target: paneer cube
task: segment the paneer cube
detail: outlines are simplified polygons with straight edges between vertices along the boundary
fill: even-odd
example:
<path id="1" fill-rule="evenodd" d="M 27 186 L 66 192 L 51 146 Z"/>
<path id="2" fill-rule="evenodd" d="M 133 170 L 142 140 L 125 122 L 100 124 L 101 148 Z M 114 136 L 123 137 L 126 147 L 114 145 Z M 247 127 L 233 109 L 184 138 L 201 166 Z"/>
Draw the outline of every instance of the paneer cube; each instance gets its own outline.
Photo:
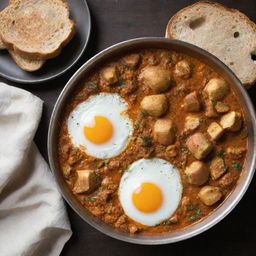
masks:
<path id="1" fill-rule="evenodd" d="M 187 139 L 186 144 L 189 150 L 194 156 L 196 158 L 199 160 L 200 160 L 206 157 L 211 151 L 213 147 L 213 145 L 207 138 L 204 134 L 200 133 L 196 133 L 192 135 Z"/>
<path id="2" fill-rule="evenodd" d="M 200 118 L 196 116 L 186 116 L 185 120 L 184 129 L 186 131 L 193 131 L 197 129 L 200 125 Z"/>
<path id="3" fill-rule="evenodd" d="M 174 70 L 174 74 L 178 77 L 186 79 L 190 77 L 191 73 L 191 68 L 189 64 L 186 60 L 182 60 L 178 62 L 175 66 Z"/>
<path id="4" fill-rule="evenodd" d="M 187 95 L 184 99 L 184 101 L 182 107 L 183 107 L 185 111 L 190 112 L 198 112 L 200 109 L 200 105 L 197 95 L 197 94 L 195 91 Z"/>
<path id="5" fill-rule="evenodd" d="M 203 162 L 199 161 L 193 161 L 190 166 L 186 167 L 185 171 L 185 175 L 187 179 L 188 183 L 195 185 L 201 185 L 205 183 L 208 180 L 209 176 L 209 171 L 208 169 Z"/>
<path id="6" fill-rule="evenodd" d="M 219 113 L 225 113 L 229 111 L 230 109 L 229 105 L 226 104 L 220 101 L 218 101 L 215 106 L 216 111 Z"/>
<path id="7" fill-rule="evenodd" d="M 77 170 L 77 178 L 73 188 L 73 192 L 78 194 L 81 193 L 91 192 L 96 189 L 96 188 L 99 184 L 98 182 L 98 178 L 96 174 L 93 170 Z"/>
<path id="8" fill-rule="evenodd" d="M 117 82 L 118 80 L 117 72 L 116 67 L 112 66 L 108 67 L 107 67 L 102 70 L 102 76 L 105 81 L 109 84 L 113 84 Z"/>
<path id="9" fill-rule="evenodd" d="M 221 100 L 225 97 L 227 93 L 229 88 L 227 83 L 222 79 L 217 78 L 213 78 L 207 83 L 204 89 L 204 93 L 206 94 L 209 99 L 215 102 L 219 100 Z"/>
<path id="10" fill-rule="evenodd" d="M 224 187 L 228 187 L 233 184 L 235 180 L 234 177 L 231 172 L 228 172 L 219 180 L 219 184 L 220 186 L 226 188 Z"/>
<path id="11" fill-rule="evenodd" d="M 224 161 L 221 157 L 216 157 L 211 161 L 210 166 L 210 171 L 211 177 L 214 181 L 215 180 L 219 178 L 226 172 L 227 168 Z"/>
<path id="12" fill-rule="evenodd" d="M 144 111 L 148 114 L 152 116 L 159 117 L 166 113 L 169 104 L 168 103 L 167 97 L 163 94 L 157 94 L 159 95 L 155 95 L 145 96 L 141 102 L 141 107 L 142 111 Z"/>
<path id="13" fill-rule="evenodd" d="M 213 118 L 218 116 L 218 114 L 215 109 L 214 104 L 215 103 L 211 100 L 207 98 L 206 100 L 205 98 L 205 106 L 206 108 L 205 115 L 210 118 Z"/>
<path id="14" fill-rule="evenodd" d="M 164 145 L 169 145 L 173 143 L 175 138 L 175 127 L 172 121 L 173 120 L 171 120 L 167 118 L 161 118 L 163 119 L 158 119 L 155 123 L 153 130 L 153 132 L 154 140 Z"/>
<path id="15" fill-rule="evenodd" d="M 204 186 L 200 191 L 198 195 L 199 198 L 205 205 L 210 206 L 214 204 L 219 201 L 222 197 L 222 193 L 220 188 L 219 187 L 209 186 Z"/>
<path id="16" fill-rule="evenodd" d="M 210 136 L 212 140 L 216 140 L 220 138 L 224 132 L 224 129 L 216 122 L 212 122 L 209 126 L 207 130 L 207 131 Z"/>
<path id="17" fill-rule="evenodd" d="M 224 129 L 235 132 L 235 131 L 239 131 L 241 129 L 242 121 L 242 117 L 240 113 L 238 112 L 232 111 L 221 117 L 220 124 L 222 127 Z"/>

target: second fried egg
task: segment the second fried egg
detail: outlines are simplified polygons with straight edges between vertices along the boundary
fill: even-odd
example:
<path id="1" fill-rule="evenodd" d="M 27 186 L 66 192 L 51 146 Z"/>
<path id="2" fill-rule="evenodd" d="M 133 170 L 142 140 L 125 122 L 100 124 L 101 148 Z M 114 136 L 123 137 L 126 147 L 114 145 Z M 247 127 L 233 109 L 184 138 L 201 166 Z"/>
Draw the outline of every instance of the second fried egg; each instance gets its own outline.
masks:
<path id="1" fill-rule="evenodd" d="M 117 94 L 113 93 L 100 93 L 100 94 L 89 97 L 86 101 L 79 104 L 76 107 L 71 113 L 67 121 L 68 132 L 74 145 L 81 148 L 89 155 L 97 158 L 104 159 L 114 157 L 120 154 L 126 147 L 132 134 L 133 130 L 132 122 L 126 112 L 128 108 L 128 103 Z"/>
<path id="2" fill-rule="evenodd" d="M 126 215 L 138 223 L 148 226 L 154 226 L 171 217 L 176 210 L 180 202 L 183 189 L 178 169 L 170 163 L 162 159 L 156 158 L 151 159 L 141 159 L 133 162 L 122 176 L 119 187 L 119 199 Z"/>

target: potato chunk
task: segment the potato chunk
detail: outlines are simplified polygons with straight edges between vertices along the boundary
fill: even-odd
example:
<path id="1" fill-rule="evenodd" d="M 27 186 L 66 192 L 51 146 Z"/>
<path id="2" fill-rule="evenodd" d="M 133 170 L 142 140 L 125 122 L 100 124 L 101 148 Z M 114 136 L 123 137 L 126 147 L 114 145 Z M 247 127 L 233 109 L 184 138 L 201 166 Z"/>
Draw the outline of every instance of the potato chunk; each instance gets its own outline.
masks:
<path id="1" fill-rule="evenodd" d="M 207 130 L 208 134 L 209 134 L 212 140 L 216 140 L 220 138 L 222 135 L 224 131 L 222 127 L 216 122 L 212 122 L 209 126 Z"/>
<path id="2" fill-rule="evenodd" d="M 223 79 L 213 78 L 207 83 L 204 89 L 205 94 L 207 95 L 209 99 L 216 102 L 217 101 L 223 99 L 226 95 L 228 91 L 228 85 Z"/>
<path id="3" fill-rule="evenodd" d="M 200 118 L 195 116 L 186 116 L 185 120 L 184 129 L 186 131 L 192 131 L 196 129 L 200 126 Z"/>
<path id="4" fill-rule="evenodd" d="M 141 102 L 141 109 L 151 116 L 159 117 L 166 113 L 166 112 L 168 108 L 168 102 L 167 97 L 163 94 L 158 94 L 160 95 L 155 95 L 145 96 Z"/>
<path id="5" fill-rule="evenodd" d="M 117 82 L 118 80 L 116 67 L 112 66 L 111 67 L 107 67 L 102 70 L 102 76 L 105 81 L 110 84 L 113 84 Z"/>
<path id="6" fill-rule="evenodd" d="M 185 111 L 190 112 L 198 112 L 200 109 L 200 105 L 199 101 L 197 97 L 197 93 L 195 91 L 189 94 L 184 98 L 184 102 L 182 106 L 183 107 Z"/>
<path id="7" fill-rule="evenodd" d="M 218 101 L 215 106 L 216 111 L 219 113 L 225 113 L 229 111 L 230 109 L 229 105 L 226 104 L 220 101 Z"/>
<path id="8" fill-rule="evenodd" d="M 174 70 L 174 74 L 179 77 L 182 78 L 186 79 L 190 77 L 191 73 L 191 68 L 189 64 L 186 60 L 182 60 L 178 62 L 175 66 Z"/>
<path id="9" fill-rule="evenodd" d="M 222 193 L 220 188 L 212 186 L 204 186 L 200 191 L 198 195 L 200 199 L 205 205 L 210 206 L 214 204 L 219 201 L 222 197 Z"/>
<path id="10" fill-rule="evenodd" d="M 175 134 L 175 128 L 173 123 L 172 120 L 171 120 L 167 118 L 161 118 L 163 119 L 158 119 L 155 123 L 153 130 L 153 135 L 155 140 L 161 144 L 165 145 L 169 145 L 173 143 L 174 142 Z"/>
<path id="11" fill-rule="evenodd" d="M 211 161 L 210 166 L 210 171 L 211 177 L 214 181 L 215 180 L 219 178 L 226 172 L 227 168 L 224 161 L 221 157 L 216 157 Z"/>
<path id="12" fill-rule="evenodd" d="M 201 185 L 205 183 L 208 180 L 209 176 L 209 171 L 208 169 L 203 162 L 199 161 L 193 161 L 190 166 L 188 166 L 185 170 L 185 174 L 187 178 L 188 183 L 195 185 Z"/>
<path id="13" fill-rule="evenodd" d="M 144 84 L 149 86 L 151 88 L 156 92 L 159 93 L 164 92 L 168 90 L 171 84 L 171 71 L 162 67 L 158 66 L 148 66 L 144 68 L 139 76 L 139 80 L 141 80 Z"/>
<path id="14" fill-rule="evenodd" d="M 77 178 L 73 188 L 73 192 L 78 194 L 79 193 L 91 192 L 92 191 L 98 186 L 97 177 L 97 176 L 93 170 L 77 170 Z"/>
<path id="15" fill-rule="evenodd" d="M 191 153 L 195 156 L 194 157 L 200 160 L 206 157 L 211 151 L 213 147 L 212 143 L 210 142 L 204 134 L 200 133 L 196 133 L 192 135 L 187 139 L 186 144 Z"/>
<path id="16" fill-rule="evenodd" d="M 137 66 L 140 60 L 140 55 L 138 54 L 130 54 L 128 55 L 123 58 L 123 62 L 127 67 L 134 68 Z"/>
<path id="17" fill-rule="evenodd" d="M 222 117 L 220 121 L 220 125 L 221 125 L 223 129 L 226 129 L 235 132 L 240 130 L 242 124 L 242 120 L 241 115 L 239 112 L 232 111 L 222 116 Z"/>

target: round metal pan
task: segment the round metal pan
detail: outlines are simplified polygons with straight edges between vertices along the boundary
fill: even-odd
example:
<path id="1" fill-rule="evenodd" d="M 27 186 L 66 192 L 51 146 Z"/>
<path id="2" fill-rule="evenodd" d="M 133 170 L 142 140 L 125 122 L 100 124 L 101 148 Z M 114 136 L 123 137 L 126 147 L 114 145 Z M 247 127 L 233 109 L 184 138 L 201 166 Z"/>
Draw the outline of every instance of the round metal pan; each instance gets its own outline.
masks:
<path id="1" fill-rule="evenodd" d="M 203 232 L 215 225 L 230 213 L 242 198 L 250 183 L 255 170 L 255 159 L 256 153 L 255 149 L 256 133 L 256 126 L 255 111 L 246 91 L 241 83 L 232 71 L 216 57 L 205 51 L 193 45 L 180 41 L 162 38 L 139 38 L 119 43 L 108 48 L 98 54 L 85 63 L 72 77 L 66 85 L 56 103 L 51 119 L 48 137 L 48 150 L 50 165 L 53 172 L 56 178 L 58 186 L 63 196 L 69 204 L 81 217 L 85 221 L 100 231 L 108 235 L 117 239 L 132 243 L 153 245 L 154 244 L 164 244 L 176 242 L 190 238 Z M 119 231 L 101 221 L 97 218 L 93 216 L 88 212 L 83 207 L 76 199 L 68 188 L 63 177 L 58 164 L 57 149 L 57 142 L 59 130 L 59 121 L 67 100 L 70 96 L 77 85 L 81 78 L 85 77 L 91 69 L 99 65 L 104 61 L 121 53 L 142 48 L 159 48 L 168 49 L 183 53 L 195 58 L 205 63 L 219 73 L 232 87 L 240 99 L 244 114 L 245 122 L 248 128 L 248 150 L 244 168 L 240 178 L 234 190 L 228 198 L 224 200 L 222 204 L 211 214 L 207 217 L 199 222 L 178 231 L 161 235 L 150 235 L 130 234 Z"/>

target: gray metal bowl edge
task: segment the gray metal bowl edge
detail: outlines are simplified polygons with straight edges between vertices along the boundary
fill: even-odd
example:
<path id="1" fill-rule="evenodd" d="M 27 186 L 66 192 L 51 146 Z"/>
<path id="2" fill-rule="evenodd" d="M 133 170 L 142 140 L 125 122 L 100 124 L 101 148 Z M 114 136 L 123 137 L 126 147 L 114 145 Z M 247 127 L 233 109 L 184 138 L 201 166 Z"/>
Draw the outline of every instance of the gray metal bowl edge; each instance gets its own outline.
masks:
<path id="1" fill-rule="evenodd" d="M 69 204 L 78 214 L 84 220 L 92 226 L 107 235 L 120 240 L 132 243 L 149 245 L 173 243 L 187 239 L 197 235 L 207 230 L 218 223 L 234 209 L 245 193 L 251 181 L 254 174 L 256 163 L 255 157 L 256 153 L 254 149 L 256 140 L 256 123 L 255 112 L 251 101 L 241 83 L 232 71 L 227 66 L 214 56 L 202 49 L 190 44 L 181 41 L 162 38 L 157 38 L 152 37 L 148 38 L 139 38 L 126 41 L 114 45 L 102 51 L 86 62 L 72 77 L 65 86 L 56 103 L 51 118 L 48 135 L 48 154 L 51 169 L 55 176 L 59 189 L 63 196 Z M 233 89 L 240 98 L 240 102 L 244 108 L 244 112 L 245 122 L 248 128 L 248 151 L 244 168 L 237 185 L 229 197 L 210 215 L 199 222 L 178 231 L 161 235 L 144 235 L 136 234 L 132 235 L 115 229 L 104 223 L 85 210 L 81 204 L 77 201 L 68 188 L 59 169 L 57 157 L 57 149 L 56 145 L 59 131 L 58 122 L 67 99 L 71 95 L 79 80 L 83 77 L 94 67 L 106 60 L 110 57 L 115 56 L 120 53 L 135 49 L 146 48 L 162 48 L 169 49 L 184 53 L 200 60 L 205 63 L 219 73 L 230 84 L 232 84 Z"/>

